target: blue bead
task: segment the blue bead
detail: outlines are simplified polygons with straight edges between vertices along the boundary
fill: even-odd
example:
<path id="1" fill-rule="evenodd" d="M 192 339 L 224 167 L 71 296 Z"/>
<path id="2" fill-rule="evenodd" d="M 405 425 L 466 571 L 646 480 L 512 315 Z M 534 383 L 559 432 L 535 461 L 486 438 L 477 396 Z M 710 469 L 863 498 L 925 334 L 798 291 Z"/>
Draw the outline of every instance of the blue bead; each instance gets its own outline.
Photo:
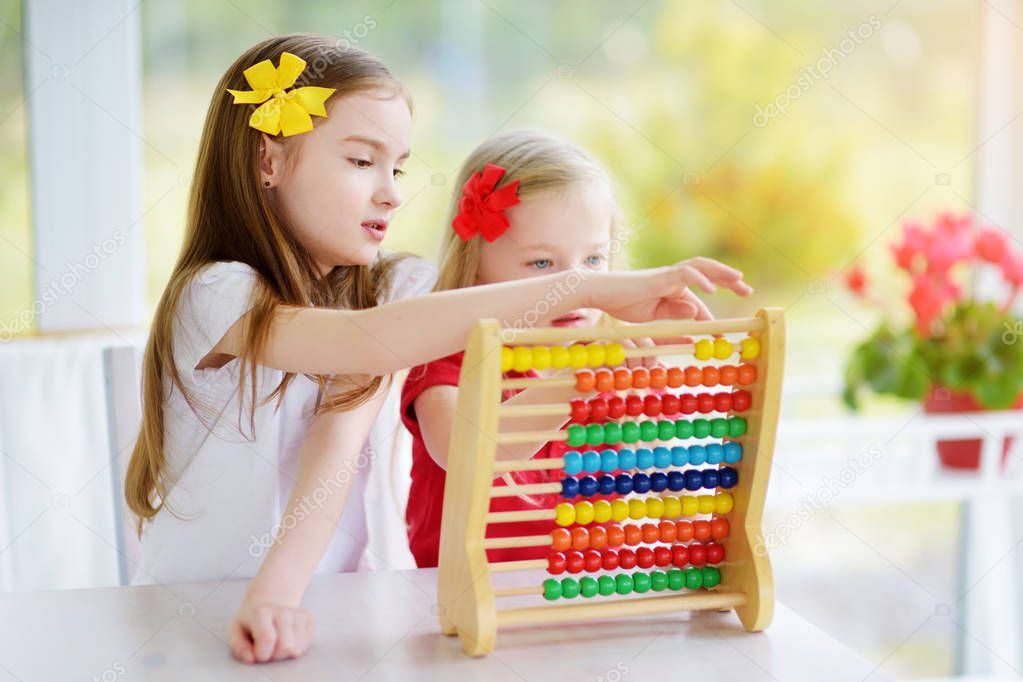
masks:
<path id="1" fill-rule="evenodd" d="M 654 456 L 654 466 L 657 468 L 666 468 L 670 466 L 672 462 L 672 454 L 670 449 L 666 447 L 660 446 L 655 448 L 653 452 Z"/>
<path id="2" fill-rule="evenodd" d="M 606 449 L 601 452 L 601 470 L 609 473 L 618 469 L 618 453 L 614 450 L 610 449 Z"/>
<path id="3" fill-rule="evenodd" d="M 691 469 L 685 472 L 686 489 L 690 491 L 696 491 L 702 489 L 702 474 L 700 470 Z"/>
<path id="4" fill-rule="evenodd" d="M 721 444 L 715 443 L 705 445 L 706 453 L 706 464 L 720 464 L 724 458 L 724 448 Z"/>
<path id="5" fill-rule="evenodd" d="M 653 452 L 647 448 L 641 448 L 636 450 L 636 467 L 642 470 L 648 469 L 653 466 L 654 460 Z"/>
<path id="6" fill-rule="evenodd" d="M 667 488 L 668 480 L 667 474 L 663 472 L 655 472 L 650 475 L 651 492 L 659 492 L 663 491 Z"/>
<path id="7" fill-rule="evenodd" d="M 579 479 L 579 494 L 585 497 L 590 497 L 596 494 L 598 486 L 597 481 L 593 476 L 586 476 Z"/>
<path id="8" fill-rule="evenodd" d="M 582 460 L 582 470 L 588 473 L 595 473 L 600 471 L 601 460 L 601 456 L 595 451 L 590 450 L 583 453 Z"/>
<path id="9" fill-rule="evenodd" d="M 564 464 L 563 468 L 565 473 L 569 475 L 574 475 L 580 473 L 582 470 L 582 456 L 579 452 L 573 451 L 567 451 L 564 455 Z"/>
<path id="10" fill-rule="evenodd" d="M 634 451 L 630 449 L 623 449 L 618 452 L 618 461 L 619 469 L 626 470 L 633 469 L 636 465 L 636 456 Z"/>
<path id="11" fill-rule="evenodd" d="M 719 471 L 715 469 L 707 469 L 702 471 L 702 486 L 707 489 L 713 489 L 718 487 L 719 483 Z"/>
<path id="12" fill-rule="evenodd" d="M 685 474 L 681 471 L 672 471 L 668 473 L 668 486 L 671 491 L 679 492 L 685 489 Z"/>
<path id="13" fill-rule="evenodd" d="M 616 489 L 619 494 L 624 495 L 631 493 L 633 489 L 633 484 L 632 477 L 628 474 L 620 474 L 616 476 Z"/>
<path id="14" fill-rule="evenodd" d="M 695 465 L 701 465 L 706 463 L 706 448 L 702 445 L 693 445 L 689 447 L 689 463 Z"/>
<path id="15" fill-rule="evenodd" d="M 633 491 L 637 493 L 645 493 L 650 491 L 651 487 L 650 478 L 647 474 L 641 473 L 636 473 L 633 478 Z"/>
<path id="16" fill-rule="evenodd" d="M 575 497 L 579 492 L 579 483 L 575 478 L 567 477 L 562 480 L 562 497 L 567 498 Z"/>
<path id="17" fill-rule="evenodd" d="M 724 443 L 724 462 L 730 464 L 738 463 L 742 459 L 743 449 L 740 443 L 732 441 L 728 441 Z"/>
<path id="18" fill-rule="evenodd" d="M 606 473 L 598 478 L 598 492 L 602 495 L 610 495 L 616 493 L 616 486 L 615 477 Z"/>
<path id="19" fill-rule="evenodd" d="M 676 446 L 671 449 L 672 459 L 672 465 L 679 467 L 689 465 L 689 457 L 687 448 L 683 446 Z"/>
<path id="20" fill-rule="evenodd" d="M 724 467 L 719 472 L 719 486 L 725 489 L 729 489 L 735 486 L 738 482 L 738 472 L 734 468 L 728 467 Z"/>

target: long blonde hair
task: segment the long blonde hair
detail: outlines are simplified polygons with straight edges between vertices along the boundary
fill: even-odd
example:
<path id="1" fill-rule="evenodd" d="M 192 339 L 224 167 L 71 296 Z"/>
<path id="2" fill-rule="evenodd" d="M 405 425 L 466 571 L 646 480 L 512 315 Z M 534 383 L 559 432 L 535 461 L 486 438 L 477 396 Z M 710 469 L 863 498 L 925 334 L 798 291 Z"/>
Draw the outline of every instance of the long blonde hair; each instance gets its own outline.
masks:
<path id="1" fill-rule="evenodd" d="M 247 124 L 253 107 L 234 105 L 226 89 L 249 89 L 242 71 L 266 59 L 276 64 L 284 51 L 294 54 L 308 63 L 296 86 L 309 85 L 336 88 L 332 101 L 351 94 L 383 89 L 403 98 L 412 108 L 407 92 L 380 61 L 366 53 L 328 37 L 311 34 L 294 34 L 267 39 L 246 51 L 227 70 L 215 88 L 202 133 L 190 197 L 182 249 L 157 308 L 146 349 L 142 369 L 142 426 L 126 473 L 125 496 L 129 507 L 138 517 L 137 532 L 163 508 L 166 496 L 163 405 L 169 391 L 178 388 L 198 416 L 201 407 L 185 388 L 174 364 L 173 321 L 184 288 L 203 267 L 217 261 L 239 261 L 252 267 L 258 275 L 241 351 L 238 392 L 250 406 L 249 431 L 253 434 L 255 406 L 280 398 L 296 375 L 287 372 L 271 394 L 262 399 L 257 396 L 257 357 L 266 341 L 277 307 L 284 305 L 363 309 L 375 306 L 389 286 L 392 268 L 400 256 L 381 257 L 371 266 L 338 266 L 321 278 L 308 251 L 300 245 L 259 186 L 258 169 L 260 134 Z M 377 377 L 335 397 L 326 396 L 327 377 L 315 376 L 322 393 L 318 409 L 350 409 L 365 402 L 381 387 L 384 378 Z"/>

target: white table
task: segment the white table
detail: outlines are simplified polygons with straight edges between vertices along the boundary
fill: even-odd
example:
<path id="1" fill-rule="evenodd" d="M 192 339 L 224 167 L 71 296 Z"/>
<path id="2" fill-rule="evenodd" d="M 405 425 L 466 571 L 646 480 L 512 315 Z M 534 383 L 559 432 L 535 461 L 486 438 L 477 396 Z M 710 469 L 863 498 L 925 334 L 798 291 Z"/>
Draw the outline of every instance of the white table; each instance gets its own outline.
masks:
<path id="1" fill-rule="evenodd" d="M 142 681 L 323 680 L 588 680 L 654 682 L 670 679 L 729 681 L 877 681 L 887 679 L 870 664 L 780 604 L 771 627 L 761 634 L 744 633 L 733 613 L 643 617 L 579 625 L 499 632 L 495 654 L 477 660 L 464 656 L 458 639 L 440 636 L 435 611 L 435 570 L 371 572 L 316 577 L 304 600 L 317 616 L 316 642 L 302 659 L 248 667 L 232 660 L 222 635 L 246 585 L 244 581 L 187 585 L 0 594 L 0 682 L 63 681 L 67 680 Z"/>

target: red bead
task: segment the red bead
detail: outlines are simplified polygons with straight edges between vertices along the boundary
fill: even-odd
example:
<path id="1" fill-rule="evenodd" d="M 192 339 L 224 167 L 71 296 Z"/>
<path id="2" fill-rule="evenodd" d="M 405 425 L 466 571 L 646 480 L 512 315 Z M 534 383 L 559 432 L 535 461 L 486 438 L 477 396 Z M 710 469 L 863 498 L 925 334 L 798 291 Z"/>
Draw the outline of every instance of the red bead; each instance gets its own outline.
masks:
<path id="1" fill-rule="evenodd" d="M 676 540 L 680 542 L 685 542 L 690 541 L 693 537 L 693 527 L 691 522 L 687 521 L 676 521 Z"/>
<path id="2" fill-rule="evenodd" d="M 593 371 L 588 369 L 583 369 L 576 372 L 576 390 L 581 393 L 591 392 L 595 386 L 595 376 Z"/>
<path id="3" fill-rule="evenodd" d="M 595 388 L 598 392 L 605 393 L 614 389 L 614 374 L 610 369 L 602 368 L 595 372 Z"/>
<path id="4" fill-rule="evenodd" d="M 630 370 L 626 368 L 619 368 L 614 371 L 614 386 L 616 390 L 625 390 L 631 387 L 632 383 L 632 375 Z"/>
<path id="5" fill-rule="evenodd" d="M 614 396 L 608 400 L 608 417 L 612 419 L 616 419 L 625 415 L 626 409 L 626 403 L 624 398 L 620 396 Z"/>
<path id="6" fill-rule="evenodd" d="M 707 562 L 711 564 L 717 564 L 724 560 L 724 547 L 720 544 L 712 542 L 706 546 L 707 556 Z"/>
<path id="7" fill-rule="evenodd" d="M 670 566 L 672 562 L 672 550 L 666 546 L 659 546 L 654 549 L 655 564 L 660 567 Z"/>
<path id="8" fill-rule="evenodd" d="M 625 543 L 630 546 L 632 546 L 640 544 L 642 540 L 642 531 L 639 525 L 632 524 L 628 524 L 624 526 L 625 536 Z"/>
<path id="9" fill-rule="evenodd" d="M 742 385 L 748 385 L 754 383 L 756 380 L 756 374 L 757 374 L 755 366 L 745 363 L 738 366 L 738 383 Z"/>
<path id="10" fill-rule="evenodd" d="M 557 528 L 551 532 L 552 543 L 551 544 L 552 550 L 561 551 L 571 548 L 571 532 L 566 528 Z"/>
<path id="11" fill-rule="evenodd" d="M 603 423 L 608 418 L 609 408 L 607 400 L 602 398 L 594 398 L 589 401 L 589 420 L 595 423 Z"/>
<path id="12" fill-rule="evenodd" d="M 602 526 L 594 526 L 589 529 L 589 547 L 596 549 L 602 549 L 608 546 L 608 534 L 606 529 Z"/>
<path id="13" fill-rule="evenodd" d="M 732 408 L 736 411 L 745 411 L 749 409 L 751 405 L 751 394 L 745 390 L 739 390 L 731 394 L 732 400 Z"/>
<path id="14" fill-rule="evenodd" d="M 702 371 L 699 367 L 693 366 L 685 367 L 684 373 L 685 383 L 686 386 L 693 387 L 699 386 L 702 382 Z"/>
<path id="15" fill-rule="evenodd" d="M 661 400 L 658 396 L 650 394 L 644 397 L 643 402 L 644 408 L 643 410 L 646 415 L 651 417 L 655 417 L 661 414 L 662 408 Z"/>
<path id="16" fill-rule="evenodd" d="M 637 563 L 637 557 L 635 551 L 628 549 L 623 549 L 619 551 L 618 563 L 620 568 L 626 569 L 630 569 L 635 567 Z"/>
<path id="17" fill-rule="evenodd" d="M 685 374 L 681 367 L 670 367 L 667 372 L 667 385 L 672 388 L 680 388 L 685 382 Z"/>
<path id="18" fill-rule="evenodd" d="M 619 550 L 612 548 L 605 551 L 602 556 L 602 567 L 606 570 L 613 570 L 619 567 Z"/>
<path id="19" fill-rule="evenodd" d="M 705 520 L 696 520 L 692 522 L 693 530 L 693 539 L 702 542 L 711 539 L 712 534 L 709 521 Z"/>
<path id="20" fill-rule="evenodd" d="M 717 368 L 713 366 L 707 366 L 703 368 L 703 376 L 702 385 L 709 387 L 713 387 L 719 383 L 719 372 Z"/>
<path id="21" fill-rule="evenodd" d="M 707 547 L 698 543 L 693 543 L 688 546 L 690 563 L 695 566 L 701 566 L 706 564 L 707 560 Z"/>
<path id="22" fill-rule="evenodd" d="M 664 520 L 659 523 L 659 540 L 662 542 L 671 543 L 675 541 L 677 532 L 676 523 L 668 520 Z"/>
<path id="23" fill-rule="evenodd" d="M 641 568 L 651 568 L 655 563 L 655 555 L 653 550 L 648 547 L 641 547 L 636 550 L 637 565 Z"/>
<path id="24" fill-rule="evenodd" d="M 672 416 L 678 414 L 681 408 L 681 399 L 676 394 L 666 394 L 661 396 L 662 412 L 663 416 Z"/>
<path id="25" fill-rule="evenodd" d="M 732 365 L 728 365 L 726 366 L 722 366 L 719 370 L 719 377 L 721 385 L 732 386 L 738 381 L 738 371 L 736 367 Z"/>
<path id="26" fill-rule="evenodd" d="M 683 567 L 687 565 L 689 561 L 689 553 L 687 547 L 684 545 L 678 544 L 671 547 L 672 555 L 672 564 L 677 567 Z"/>
<path id="27" fill-rule="evenodd" d="M 602 565 L 602 555 L 600 551 L 591 548 L 584 553 L 584 567 L 587 572 L 596 572 L 600 570 Z"/>
<path id="28" fill-rule="evenodd" d="M 572 550 L 566 553 L 566 559 L 567 571 L 574 574 L 582 571 L 584 567 L 584 561 L 583 552 L 576 550 Z"/>
<path id="29" fill-rule="evenodd" d="M 704 414 L 713 412 L 715 407 L 715 399 L 713 394 L 707 393 L 702 393 L 697 396 L 698 407 L 698 411 Z"/>
<path id="30" fill-rule="evenodd" d="M 733 405 L 733 398 L 732 394 L 724 392 L 714 394 L 714 406 L 716 411 L 721 412 L 727 412 L 731 410 Z"/>
<path id="31" fill-rule="evenodd" d="M 647 523 L 642 525 L 641 529 L 642 533 L 642 539 L 644 543 L 650 544 L 658 542 L 660 533 L 658 526 L 652 523 Z"/>
<path id="32" fill-rule="evenodd" d="M 650 387 L 655 389 L 664 388 L 667 384 L 667 370 L 661 366 L 657 366 L 650 369 Z"/>
<path id="33" fill-rule="evenodd" d="M 691 394 L 685 394 L 680 397 L 681 409 L 681 413 L 686 415 L 696 413 L 698 405 L 698 400 L 696 396 Z"/>
<path id="34" fill-rule="evenodd" d="M 612 547 L 617 547 L 622 545 L 625 540 L 625 533 L 622 527 L 616 523 L 611 525 L 607 526 L 607 535 L 608 545 Z"/>
<path id="35" fill-rule="evenodd" d="M 564 572 L 566 568 L 566 556 L 560 552 L 556 552 L 549 555 L 548 560 L 548 573 L 557 575 Z"/>
<path id="36" fill-rule="evenodd" d="M 589 532 L 587 528 L 582 526 L 577 526 L 571 529 L 572 539 L 572 545 L 573 549 L 578 550 L 586 549 L 589 545 Z"/>
<path id="37" fill-rule="evenodd" d="M 636 394 L 631 394 L 626 397 L 626 414 L 630 416 L 640 416 L 643 412 L 643 397 Z"/>
<path id="38" fill-rule="evenodd" d="M 570 404 L 571 406 L 571 420 L 576 423 L 580 423 L 585 424 L 588 420 L 590 413 L 590 408 L 586 402 L 580 399 L 573 399 Z"/>
<path id="39" fill-rule="evenodd" d="M 632 387 L 637 389 L 648 388 L 650 384 L 650 377 L 649 370 L 644 367 L 635 367 L 632 372 Z"/>
<path id="40" fill-rule="evenodd" d="M 726 538 L 728 536 L 730 528 L 727 519 L 723 518 L 715 518 L 710 521 L 711 527 L 711 535 L 714 540 L 718 540 Z"/>

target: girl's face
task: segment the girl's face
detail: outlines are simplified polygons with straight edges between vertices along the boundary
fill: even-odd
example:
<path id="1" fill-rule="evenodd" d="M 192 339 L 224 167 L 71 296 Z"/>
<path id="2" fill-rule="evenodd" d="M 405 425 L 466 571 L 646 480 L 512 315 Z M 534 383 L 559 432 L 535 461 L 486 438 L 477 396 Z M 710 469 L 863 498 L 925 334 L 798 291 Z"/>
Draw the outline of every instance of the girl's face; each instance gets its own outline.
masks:
<path id="1" fill-rule="evenodd" d="M 389 222 L 401 201 L 395 182 L 409 153 L 411 117 L 408 105 L 400 96 L 384 90 L 353 94 L 328 102 L 326 119 L 318 118 L 312 131 L 289 138 L 263 136 L 264 145 L 260 166 L 260 183 L 271 181 L 270 202 L 296 238 L 310 254 L 322 275 L 336 266 L 371 264 L 375 258 Z"/>
<path id="2" fill-rule="evenodd" d="M 604 182 L 594 181 L 560 190 L 543 192 L 523 197 L 520 203 L 505 211 L 511 226 L 493 242 L 483 242 L 477 284 L 488 284 L 554 273 L 575 268 L 582 270 L 608 270 L 606 255 L 612 228 L 613 200 Z M 552 326 L 565 327 L 592 326 L 599 319 L 600 311 L 596 309 L 578 309 L 551 322 Z"/>

